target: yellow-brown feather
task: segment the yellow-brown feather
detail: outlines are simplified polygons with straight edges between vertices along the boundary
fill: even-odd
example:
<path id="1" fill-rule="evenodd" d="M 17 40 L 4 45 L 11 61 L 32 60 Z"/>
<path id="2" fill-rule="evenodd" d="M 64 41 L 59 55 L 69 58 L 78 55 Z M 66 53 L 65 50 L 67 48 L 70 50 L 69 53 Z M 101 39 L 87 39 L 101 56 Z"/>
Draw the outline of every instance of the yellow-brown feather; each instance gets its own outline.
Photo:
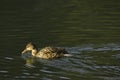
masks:
<path id="1" fill-rule="evenodd" d="M 46 47 L 42 49 L 38 52 L 38 51 L 35 45 L 31 43 L 29 43 L 28 45 L 27 43 L 26 49 L 21 53 L 25 53 L 25 51 L 30 50 L 32 51 L 32 55 L 36 57 L 48 59 L 50 59 L 62 57 L 65 55 L 63 54 L 68 54 L 68 53 L 64 48 L 50 47 Z"/>

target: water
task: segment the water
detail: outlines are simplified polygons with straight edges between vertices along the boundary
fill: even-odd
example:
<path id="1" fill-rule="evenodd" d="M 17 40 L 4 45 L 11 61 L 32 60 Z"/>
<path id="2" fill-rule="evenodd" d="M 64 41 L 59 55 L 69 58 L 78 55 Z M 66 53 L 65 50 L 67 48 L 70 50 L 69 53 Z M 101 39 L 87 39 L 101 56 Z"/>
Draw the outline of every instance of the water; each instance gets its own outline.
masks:
<path id="1" fill-rule="evenodd" d="M 90 0 L 73 0 L 69 1 L 65 0 L 60 1 L 54 0 L 51 1 L 47 0 L 24 0 L 18 1 L 14 0 L 8 1 L 10 0 L 1 0 L 0 3 L 0 40 L 1 44 L 0 51 L 1 52 L 0 57 L 0 80 L 57 80 L 120 80 L 120 42 L 119 43 L 120 37 L 120 13 L 119 9 L 120 1 L 108 0 L 102 0 L 98 1 L 94 0 L 88 1 Z M 26 60 L 21 56 L 21 52 L 25 46 L 28 42 L 32 42 L 36 44 L 39 49 L 48 45 L 59 47 L 63 47 L 74 56 L 72 57 L 63 58 L 50 60 L 45 60 L 37 59 L 32 65 L 26 66 Z"/>

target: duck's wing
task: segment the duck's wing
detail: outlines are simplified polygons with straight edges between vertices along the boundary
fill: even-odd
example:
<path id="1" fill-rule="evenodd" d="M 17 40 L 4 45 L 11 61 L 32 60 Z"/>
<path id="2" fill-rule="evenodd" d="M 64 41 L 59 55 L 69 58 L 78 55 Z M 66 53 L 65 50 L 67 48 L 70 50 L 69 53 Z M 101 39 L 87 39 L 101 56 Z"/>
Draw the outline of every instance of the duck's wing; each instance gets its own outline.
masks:
<path id="1" fill-rule="evenodd" d="M 48 53 L 52 53 L 63 54 L 68 54 L 68 52 L 63 48 L 51 47 L 46 47 L 42 49 L 41 48 L 40 52 Z"/>
<path id="2" fill-rule="evenodd" d="M 50 47 L 46 47 L 44 48 L 39 51 L 39 55 L 43 56 L 41 57 L 51 58 L 55 58 L 65 56 L 63 55 L 69 53 L 63 48 Z"/>
<path id="3" fill-rule="evenodd" d="M 37 57 L 45 58 L 48 59 L 57 57 L 56 52 L 57 52 L 57 48 L 50 47 L 46 47 L 42 49 L 38 52 Z"/>
<path id="4" fill-rule="evenodd" d="M 47 53 L 53 53 L 57 51 L 57 48 L 50 47 L 46 47 L 42 49 L 41 48 L 40 52 Z"/>

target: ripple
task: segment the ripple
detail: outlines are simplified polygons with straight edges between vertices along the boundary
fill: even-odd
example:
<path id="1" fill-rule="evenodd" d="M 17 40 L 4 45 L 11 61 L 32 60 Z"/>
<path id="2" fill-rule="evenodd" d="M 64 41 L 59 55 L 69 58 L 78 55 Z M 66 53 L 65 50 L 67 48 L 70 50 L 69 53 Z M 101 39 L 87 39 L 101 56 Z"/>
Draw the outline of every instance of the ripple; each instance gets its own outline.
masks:
<path id="1" fill-rule="evenodd" d="M 70 78 L 62 76 L 60 76 L 60 79 L 65 80 L 70 80 Z"/>
<path id="2" fill-rule="evenodd" d="M 14 78 L 18 79 L 22 79 L 20 78 L 25 79 L 30 78 L 35 79 L 37 77 L 33 76 L 29 75 L 31 76 L 15 76 Z"/>
<path id="3" fill-rule="evenodd" d="M 42 78 L 42 80 L 52 80 L 54 79 L 46 78 Z"/>
<path id="4" fill-rule="evenodd" d="M 6 60 L 13 60 L 15 58 L 9 57 L 5 57 Z"/>
<path id="5" fill-rule="evenodd" d="M 36 67 L 32 64 L 27 63 L 27 64 L 24 65 L 28 68 L 34 68 Z"/>
<path id="6" fill-rule="evenodd" d="M 23 74 L 28 76 L 32 74 L 29 73 L 23 73 Z"/>
<path id="7" fill-rule="evenodd" d="M 111 56 L 114 57 L 118 59 L 120 59 L 120 54 L 116 54 Z"/>
<path id="8" fill-rule="evenodd" d="M 0 73 L 8 73 L 8 71 L 4 70 L 0 70 Z"/>
<path id="9" fill-rule="evenodd" d="M 32 58 L 30 53 L 29 51 L 27 56 L 27 54 L 23 55 L 21 55 L 24 60 L 20 60 L 20 56 L 18 59 L 18 56 L 14 56 L 14 58 L 10 56 L 4 56 L 1 63 L 2 66 L 1 65 L 0 75 L 4 75 L 3 78 L 8 77 L 12 77 L 15 79 L 38 79 L 38 78 L 42 80 L 63 80 L 72 80 L 72 77 L 74 77 L 74 79 L 78 79 L 78 80 L 82 78 L 86 78 L 90 76 L 91 77 L 99 79 L 104 79 L 109 80 L 109 79 L 113 80 L 118 78 L 119 79 L 119 71 L 120 73 L 119 60 L 120 57 L 119 52 L 120 46 L 114 44 L 110 45 L 106 44 L 108 45 L 97 46 L 93 45 L 85 45 L 74 47 L 64 47 L 74 56 L 70 57 L 65 57 L 57 59 L 48 60 L 40 59 L 36 59 L 34 63 L 31 58 Z M 33 63 L 34 64 L 25 64 L 25 67 L 21 66 L 26 62 L 22 62 L 27 59 L 27 57 L 29 61 Z M 114 77 L 109 77 L 112 75 Z M 5 66 L 5 67 L 1 67 L 3 66 Z M 15 71 L 16 69 L 17 71 L 17 72 Z M 76 77 L 78 78 L 75 78 Z"/>
<path id="10" fill-rule="evenodd" d="M 39 71 L 46 73 L 57 73 L 55 72 L 49 71 L 47 70 L 42 69 Z"/>

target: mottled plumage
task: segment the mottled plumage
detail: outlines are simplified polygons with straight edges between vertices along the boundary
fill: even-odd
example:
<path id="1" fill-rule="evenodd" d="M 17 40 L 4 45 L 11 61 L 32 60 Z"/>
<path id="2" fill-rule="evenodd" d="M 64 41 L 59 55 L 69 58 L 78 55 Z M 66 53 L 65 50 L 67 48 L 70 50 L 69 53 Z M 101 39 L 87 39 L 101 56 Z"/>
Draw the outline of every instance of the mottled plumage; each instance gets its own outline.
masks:
<path id="1" fill-rule="evenodd" d="M 72 55 L 68 53 L 64 48 L 50 47 L 46 47 L 42 49 L 39 51 L 38 51 L 36 47 L 33 43 L 30 43 L 26 45 L 26 47 L 22 53 L 23 54 L 27 52 L 27 51 L 31 51 L 32 52 L 32 56 L 34 56 L 38 58 L 50 59 L 57 58 L 65 56 L 70 56 Z"/>

